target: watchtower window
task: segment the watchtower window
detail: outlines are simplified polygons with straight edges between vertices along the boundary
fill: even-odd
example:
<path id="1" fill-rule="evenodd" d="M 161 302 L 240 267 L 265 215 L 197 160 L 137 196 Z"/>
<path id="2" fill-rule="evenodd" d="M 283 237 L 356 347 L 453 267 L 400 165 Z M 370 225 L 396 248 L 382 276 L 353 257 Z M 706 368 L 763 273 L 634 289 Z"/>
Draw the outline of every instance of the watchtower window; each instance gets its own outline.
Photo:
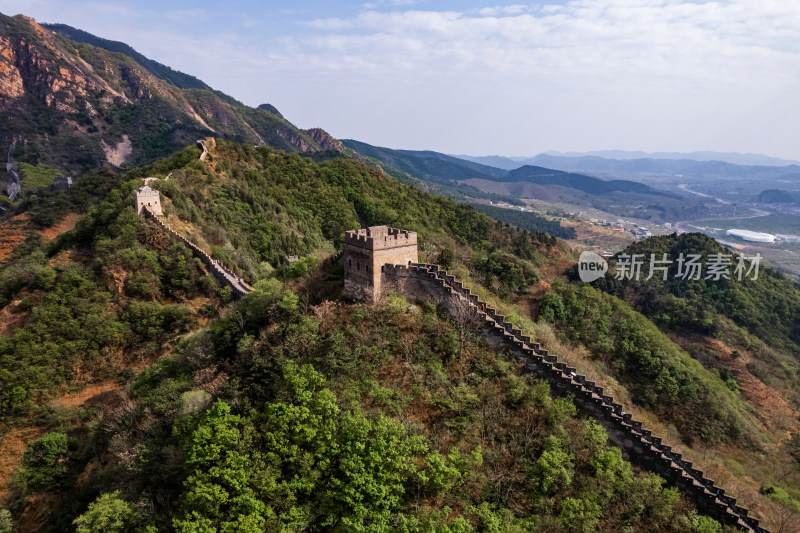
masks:
<path id="1" fill-rule="evenodd" d="M 357 271 L 360 271 L 360 262 L 357 262 Z"/>
<path id="2" fill-rule="evenodd" d="M 369 273 L 369 265 L 366 265 L 365 268 L 366 272 Z"/>
<path id="3" fill-rule="evenodd" d="M 350 259 L 348 259 L 348 267 L 351 268 L 352 266 L 352 260 Z"/>
<path id="4" fill-rule="evenodd" d="M 381 266 L 381 272 L 385 272 L 385 266 Z"/>

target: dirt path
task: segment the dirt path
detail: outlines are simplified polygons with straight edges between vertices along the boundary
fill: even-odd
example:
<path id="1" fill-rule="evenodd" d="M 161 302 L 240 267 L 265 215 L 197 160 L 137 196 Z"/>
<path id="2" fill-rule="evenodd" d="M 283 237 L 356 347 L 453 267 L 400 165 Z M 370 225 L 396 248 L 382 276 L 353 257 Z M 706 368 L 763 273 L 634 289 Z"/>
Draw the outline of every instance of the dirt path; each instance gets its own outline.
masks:
<path id="1" fill-rule="evenodd" d="M 80 391 L 75 393 L 66 394 L 55 400 L 61 404 L 68 407 L 76 407 L 85 405 L 90 406 L 104 404 L 109 405 L 119 398 L 119 394 L 123 387 L 114 380 L 107 380 L 102 382 L 88 385 Z"/>
<path id="2" fill-rule="evenodd" d="M 10 333 L 17 327 L 22 325 L 30 314 L 30 311 L 21 309 L 20 306 L 22 299 L 18 299 L 0 309 L 0 337 Z"/>

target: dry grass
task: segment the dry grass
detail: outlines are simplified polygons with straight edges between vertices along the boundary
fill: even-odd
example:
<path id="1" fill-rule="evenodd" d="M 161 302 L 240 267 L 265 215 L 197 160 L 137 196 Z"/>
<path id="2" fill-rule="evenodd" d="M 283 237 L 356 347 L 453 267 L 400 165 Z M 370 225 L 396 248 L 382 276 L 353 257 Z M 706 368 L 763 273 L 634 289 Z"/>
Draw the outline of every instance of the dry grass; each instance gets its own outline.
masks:
<path id="1" fill-rule="evenodd" d="M 29 444 L 38 438 L 44 432 L 44 428 L 36 427 L 27 427 L 25 428 L 13 428 L 5 435 L 0 443 L 0 504 L 5 504 L 10 494 L 8 485 L 12 474 L 16 468 L 20 465 L 23 455 Z"/>
<path id="2" fill-rule="evenodd" d="M 61 234 L 74 229 L 77 224 L 81 219 L 83 215 L 72 213 L 68 213 L 61 221 L 47 228 L 36 231 L 47 241 L 54 239 Z"/>
<path id="3" fill-rule="evenodd" d="M 24 240 L 29 230 L 29 225 L 27 215 L 23 213 L 3 222 L 0 226 L 0 262 L 11 256 L 16 246 Z"/>

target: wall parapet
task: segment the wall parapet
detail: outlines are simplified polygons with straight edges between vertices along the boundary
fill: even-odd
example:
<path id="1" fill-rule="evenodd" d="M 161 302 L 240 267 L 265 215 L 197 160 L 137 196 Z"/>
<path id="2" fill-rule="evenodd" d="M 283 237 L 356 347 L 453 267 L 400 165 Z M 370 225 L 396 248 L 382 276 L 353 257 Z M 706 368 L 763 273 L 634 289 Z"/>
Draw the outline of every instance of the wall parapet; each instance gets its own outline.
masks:
<path id="1" fill-rule="evenodd" d="M 370 250 L 377 250 L 389 248 L 395 248 L 399 246 L 417 246 L 417 233 L 412 231 L 398 229 L 385 226 L 373 226 L 375 227 L 365 228 L 345 232 L 345 244 Z"/>
<path id="2" fill-rule="evenodd" d="M 230 287 L 235 298 L 239 298 L 253 291 L 253 288 L 246 284 L 243 279 L 237 276 L 221 262 L 212 258 L 210 255 L 188 239 L 177 233 L 158 216 L 157 216 L 146 205 L 142 212 L 145 217 L 154 221 L 174 239 L 188 247 L 192 252 L 194 256 L 201 260 L 212 275 L 224 286 Z"/>
<path id="3" fill-rule="evenodd" d="M 669 446 L 662 443 L 662 439 L 654 435 L 629 413 L 623 413 L 621 404 L 615 403 L 612 396 L 606 394 L 603 388 L 560 361 L 519 329 L 505 321 L 505 317 L 482 301 L 460 282 L 436 265 L 413 263 L 409 265 L 384 265 L 383 274 L 387 280 L 387 290 L 392 289 L 416 299 L 432 298 L 449 310 L 457 306 L 467 306 L 478 319 L 489 343 L 504 347 L 522 363 L 525 369 L 548 381 L 555 394 L 562 396 L 572 396 L 576 406 L 583 414 L 593 416 L 605 427 L 612 442 L 624 450 L 634 464 L 658 474 L 692 500 L 700 511 L 723 523 L 757 533 L 770 533 L 754 518 L 749 516 L 749 510 L 736 504 L 736 499 L 725 494 L 725 490 L 719 487 Z M 417 286 L 391 281 L 413 279 Z"/>

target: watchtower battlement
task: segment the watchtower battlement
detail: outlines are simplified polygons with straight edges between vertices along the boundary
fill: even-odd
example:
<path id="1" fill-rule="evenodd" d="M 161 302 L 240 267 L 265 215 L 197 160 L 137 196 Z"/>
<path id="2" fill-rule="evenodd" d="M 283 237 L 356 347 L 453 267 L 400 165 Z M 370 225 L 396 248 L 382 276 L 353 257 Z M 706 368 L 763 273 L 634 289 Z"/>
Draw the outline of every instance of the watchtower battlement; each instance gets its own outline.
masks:
<path id="1" fill-rule="evenodd" d="M 151 188 L 147 185 L 144 185 L 135 192 L 137 214 L 141 214 L 145 209 L 149 209 L 154 214 L 159 216 L 163 214 L 160 199 L 160 192 Z"/>
<path id="2" fill-rule="evenodd" d="M 417 236 L 416 232 L 387 227 L 388 226 L 376 226 L 345 232 L 345 244 L 371 250 L 377 250 L 395 248 L 399 246 L 417 246 Z"/>
<path id="3" fill-rule="evenodd" d="M 345 232 L 344 252 L 343 256 L 345 273 L 345 284 L 344 295 L 355 299 L 376 302 L 382 298 L 382 284 L 386 265 L 407 265 L 417 262 L 418 258 L 416 232 L 381 226 L 375 226 Z"/>

